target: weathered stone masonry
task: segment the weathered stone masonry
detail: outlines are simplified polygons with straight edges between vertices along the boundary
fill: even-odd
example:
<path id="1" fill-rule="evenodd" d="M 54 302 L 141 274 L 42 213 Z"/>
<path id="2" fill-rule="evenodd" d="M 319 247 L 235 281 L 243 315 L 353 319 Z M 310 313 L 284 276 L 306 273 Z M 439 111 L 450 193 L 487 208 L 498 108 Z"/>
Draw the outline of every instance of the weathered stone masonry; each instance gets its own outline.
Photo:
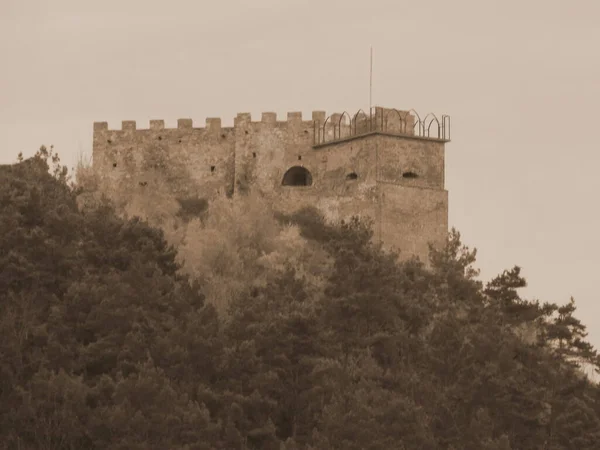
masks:
<path id="1" fill-rule="evenodd" d="M 306 205 L 316 205 L 329 219 L 340 219 L 355 215 L 373 217 L 375 236 L 386 248 L 396 247 L 405 258 L 414 254 L 427 261 L 429 241 L 437 246 L 445 240 L 448 228 L 448 194 L 444 186 L 444 146 L 449 140 L 449 117 L 443 116 L 441 121 L 431 114 L 422 120 L 415 114 L 376 106 L 368 115 L 361 112 L 352 117 L 346 114 L 334 114 L 327 118 L 323 111 L 314 112 L 310 121 L 302 120 L 302 113 L 288 113 L 287 121 L 277 121 L 275 113 L 263 113 L 261 122 L 252 122 L 249 114 L 238 114 L 232 127 L 222 127 L 220 119 L 208 118 L 204 128 L 194 128 L 191 119 L 179 119 L 177 129 L 165 129 L 163 120 L 151 120 L 149 129 L 137 129 L 134 121 L 122 121 L 122 130 L 109 130 L 106 122 L 94 122 L 93 163 L 100 176 L 100 188 L 118 202 L 120 193 L 137 189 L 150 197 L 161 182 L 173 196 L 211 198 L 218 195 L 229 195 L 243 200 L 239 194 L 251 189 L 260 191 L 280 210 L 290 212 Z"/>

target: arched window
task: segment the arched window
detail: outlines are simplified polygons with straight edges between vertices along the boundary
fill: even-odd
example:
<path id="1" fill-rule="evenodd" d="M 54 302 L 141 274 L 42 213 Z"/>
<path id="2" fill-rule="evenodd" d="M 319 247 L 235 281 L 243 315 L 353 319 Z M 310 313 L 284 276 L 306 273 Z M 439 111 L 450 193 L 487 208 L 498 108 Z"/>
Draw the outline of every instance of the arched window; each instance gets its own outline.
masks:
<path id="1" fill-rule="evenodd" d="M 403 173 L 403 177 L 406 178 L 416 178 L 419 176 L 414 172 L 411 171 Z"/>
<path id="2" fill-rule="evenodd" d="M 312 186 L 312 175 L 308 170 L 303 167 L 298 166 L 294 166 L 285 173 L 283 178 L 282 185 L 287 186 Z"/>

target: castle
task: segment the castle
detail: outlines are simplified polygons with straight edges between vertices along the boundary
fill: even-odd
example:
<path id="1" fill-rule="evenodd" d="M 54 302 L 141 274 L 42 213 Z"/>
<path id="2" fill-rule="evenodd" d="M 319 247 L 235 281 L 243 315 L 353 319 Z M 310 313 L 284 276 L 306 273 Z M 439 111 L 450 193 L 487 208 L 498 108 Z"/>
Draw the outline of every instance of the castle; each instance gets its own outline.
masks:
<path id="1" fill-rule="evenodd" d="M 208 199 L 218 195 L 238 197 L 251 189 L 259 191 L 279 210 L 288 213 L 308 205 L 316 206 L 328 219 L 343 219 L 353 215 L 368 216 L 374 220 L 374 238 L 386 248 L 397 248 L 403 258 L 415 255 L 425 262 L 428 258 L 428 243 L 439 245 L 445 241 L 448 229 L 448 194 L 444 185 L 445 143 L 450 141 L 450 117 L 430 114 L 421 119 L 416 112 L 374 107 L 367 113 L 360 111 L 352 116 L 346 113 L 327 115 L 322 111 L 312 112 L 312 120 L 303 120 L 301 112 L 288 113 L 286 121 L 278 121 L 275 113 L 263 113 L 260 121 L 252 121 L 249 113 L 238 114 L 232 127 L 222 127 L 220 118 L 208 118 L 204 128 L 194 127 L 191 119 L 179 119 L 177 128 L 166 129 L 162 120 L 151 120 L 149 129 L 137 129 L 135 121 L 123 121 L 121 130 L 109 130 L 106 122 L 94 122 L 93 147 L 93 164 L 100 176 L 100 189 L 109 192 L 141 191 L 143 195 L 152 196 L 159 187 L 178 197 L 200 197 Z"/>

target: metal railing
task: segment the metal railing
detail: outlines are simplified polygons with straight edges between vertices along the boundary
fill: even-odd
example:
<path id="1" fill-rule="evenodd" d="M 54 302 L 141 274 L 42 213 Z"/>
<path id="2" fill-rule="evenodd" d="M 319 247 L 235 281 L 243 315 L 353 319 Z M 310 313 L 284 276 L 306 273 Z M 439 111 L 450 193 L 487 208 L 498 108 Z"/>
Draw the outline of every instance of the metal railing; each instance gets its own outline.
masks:
<path id="1" fill-rule="evenodd" d="M 345 112 L 328 116 L 322 124 L 314 120 L 314 146 L 375 132 L 385 133 L 446 141 L 450 141 L 450 116 L 444 114 L 439 119 L 434 113 L 429 113 L 422 119 L 415 110 L 404 111 L 373 107 L 367 115 L 362 109 L 352 116 Z"/>

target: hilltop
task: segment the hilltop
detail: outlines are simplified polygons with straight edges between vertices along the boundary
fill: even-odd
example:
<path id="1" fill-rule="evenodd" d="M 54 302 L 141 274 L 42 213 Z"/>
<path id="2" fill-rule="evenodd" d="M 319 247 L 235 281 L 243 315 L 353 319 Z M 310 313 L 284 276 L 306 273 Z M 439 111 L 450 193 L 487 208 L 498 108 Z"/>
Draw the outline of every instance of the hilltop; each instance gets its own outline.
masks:
<path id="1" fill-rule="evenodd" d="M 462 245 L 459 232 L 452 230 L 443 249 L 431 250 L 429 268 L 416 259 L 402 261 L 373 243 L 371 225 L 356 219 L 343 223 L 330 223 L 312 208 L 288 215 L 271 209 L 266 201 L 250 192 L 243 203 L 226 199 L 168 203 L 178 212 L 159 226 L 151 204 L 134 204 L 125 211 L 98 196 L 94 202 L 81 202 L 82 195 L 94 196 L 82 178 L 72 184 L 56 156 L 44 149 L 34 158 L 0 168 L 0 438 L 5 448 L 118 449 L 427 449 L 596 449 L 600 438 L 600 387 L 580 374 L 580 363 L 600 365 L 596 352 L 585 340 L 585 327 L 577 318 L 574 300 L 562 306 L 520 298 L 519 289 L 527 285 L 519 267 L 510 268 L 486 284 L 477 279 L 476 252 Z"/>

